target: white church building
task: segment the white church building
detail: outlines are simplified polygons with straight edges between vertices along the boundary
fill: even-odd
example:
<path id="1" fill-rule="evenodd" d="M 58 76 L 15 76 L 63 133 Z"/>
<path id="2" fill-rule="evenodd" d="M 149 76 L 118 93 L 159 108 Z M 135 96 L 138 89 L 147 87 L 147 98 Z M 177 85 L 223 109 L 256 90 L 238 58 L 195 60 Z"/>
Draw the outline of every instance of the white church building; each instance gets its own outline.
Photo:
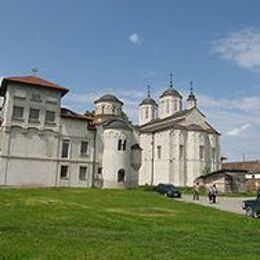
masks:
<path id="1" fill-rule="evenodd" d="M 61 107 L 61 99 L 69 90 L 56 84 L 35 76 L 24 76 L 4 78 L 1 83 L 0 94 L 3 98 L 3 103 L 0 116 L 0 186 L 27 186 L 125 188 L 135 187 L 146 184 L 156 185 L 160 182 L 171 183 L 181 186 L 192 185 L 195 178 L 201 175 L 202 171 L 208 166 L 212 171 L 219 168 L 220 147 L 219 142 L 219 133 L 208 124 L 205 117 L 197 107 L 196 98 L 192 92 L 188 98 L 188 109 L 182 109 L 182 97 L 172 85 L 160 96 L 159 105 L 148 95 L 141 103 L 139 107 L 139 126 L 134 126 L 125 115 L 122 109 L 124 103 L 113 95 L 108 94 L 101 97 L 94 102 L 95 116 L 85 116 Z"/>
<path id="2" fill-rule="evenodd" d="M 142 149 L 142 164 L 139 173 L 139 185 L 149 184 L 156 185 L 159 183 L 172 183 L 178 186 L 193 186 L 195 178 L 208 171 L 217 171 L 220 167 L 220 134 L 207 122 L 206 117 L 197 107 L 197 100 L 193 92 L 191 81 L 191 91 L 187 99 L 186 109 L 184 108 L 181 94 L 174 88 L 171 80 L 170 85 L 159 97 L 159 104 L 150 96 L 149 89 L 147 97 L 139 104 L 139 134 L 140 146 Z"/>

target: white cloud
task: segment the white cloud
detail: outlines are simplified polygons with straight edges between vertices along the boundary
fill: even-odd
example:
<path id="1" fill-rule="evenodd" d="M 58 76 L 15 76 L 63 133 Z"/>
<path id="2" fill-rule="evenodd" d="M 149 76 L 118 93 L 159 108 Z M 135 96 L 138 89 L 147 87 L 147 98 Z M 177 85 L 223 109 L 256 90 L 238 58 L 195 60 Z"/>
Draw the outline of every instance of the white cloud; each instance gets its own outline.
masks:
<path id="1" fill-rule="evenodd" d="M 132 33 L 128 38 L 128 39 L 132 44 L 137 45 L 141 44 L 142 40 L 140 36 L 136 33 Z"/>
<path id="2" fill-rule="evenodd" d="M 227 132 L 226 135 L 231 136 L 238 136 L 244 132 L 244 131 L 250 127 L 251 127 L 251 124 L 247 123 L 245 124 L 244 124 Z"/>
<path id="3" fill-rule="evenodd" d="M 226 37 L 223 37 L 212 42 L 212 51 L 219 55 L 222 58 L 230 61 L 241 67 L 246 69 L 260 71 L 260 30 L 250 29 L 246 29 L 236 32 L 229 33 Z"/>

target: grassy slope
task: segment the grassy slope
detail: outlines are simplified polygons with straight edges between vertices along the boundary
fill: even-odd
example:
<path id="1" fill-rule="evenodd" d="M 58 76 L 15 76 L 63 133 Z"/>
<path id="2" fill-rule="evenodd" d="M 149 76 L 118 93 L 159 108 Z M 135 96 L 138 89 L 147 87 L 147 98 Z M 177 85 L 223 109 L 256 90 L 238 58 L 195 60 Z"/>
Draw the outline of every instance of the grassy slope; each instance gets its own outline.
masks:
<path id="1" fill-rule="evenodd" d="M 236 259 L 256 259 L 260 254 L 260 219 L 256 220 L 249 219 L 245 217 L 219 211 L 209 208 L 190 204 L 186 204 L 163 197 L 151 192 L 137 191 L 128 191 L 77 189 L 33 189 L 29 190 L 9 189 L 0 189 L 0 258 L 37 258 L 42 259 L 49 258 L 78 259 L 87 258 L 116 259 L 120 258 L 129 259 L 166 259 L 181 258 L 190 259 L 203 257 L 212 259 L 228 257 Z"/>

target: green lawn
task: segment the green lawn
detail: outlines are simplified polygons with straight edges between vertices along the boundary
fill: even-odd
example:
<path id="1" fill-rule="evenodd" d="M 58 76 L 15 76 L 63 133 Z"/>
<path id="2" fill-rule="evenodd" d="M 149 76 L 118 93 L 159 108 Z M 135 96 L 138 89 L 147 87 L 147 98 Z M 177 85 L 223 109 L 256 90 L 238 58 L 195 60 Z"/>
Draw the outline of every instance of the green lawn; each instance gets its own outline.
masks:
<path id="1" fill-rule="evenodd" d="M 209 208 L 175 201 L 151 192 L 136 190 L 107 190 L 85 189 L 0 189 L 0 259 L 88 259 L 221 259 L 225 258 L 234 259 L 260 259 L 260 219 L 253 220 L 246 217 L 219 211 Z"/>

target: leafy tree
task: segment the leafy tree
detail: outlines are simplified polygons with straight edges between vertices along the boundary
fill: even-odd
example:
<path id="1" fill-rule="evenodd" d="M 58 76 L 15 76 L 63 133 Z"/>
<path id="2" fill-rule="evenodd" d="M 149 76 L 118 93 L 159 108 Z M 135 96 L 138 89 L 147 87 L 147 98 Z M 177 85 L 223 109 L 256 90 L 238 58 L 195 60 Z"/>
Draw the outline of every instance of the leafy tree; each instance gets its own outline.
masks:
<path id="1" fill-rule="evenodd" d="M 209 166 L 205 166 L 203 170 L 202 171 L 202 175 L 205 176 L 211 173 L 211 167 Z"/>
<path id="2" fill-rule="evenodd" d="M 95 111 L 94 110 L 90 111 L 88 110 L 83 114 L 86 116 L 94 116 L 95 115 Z"/>

